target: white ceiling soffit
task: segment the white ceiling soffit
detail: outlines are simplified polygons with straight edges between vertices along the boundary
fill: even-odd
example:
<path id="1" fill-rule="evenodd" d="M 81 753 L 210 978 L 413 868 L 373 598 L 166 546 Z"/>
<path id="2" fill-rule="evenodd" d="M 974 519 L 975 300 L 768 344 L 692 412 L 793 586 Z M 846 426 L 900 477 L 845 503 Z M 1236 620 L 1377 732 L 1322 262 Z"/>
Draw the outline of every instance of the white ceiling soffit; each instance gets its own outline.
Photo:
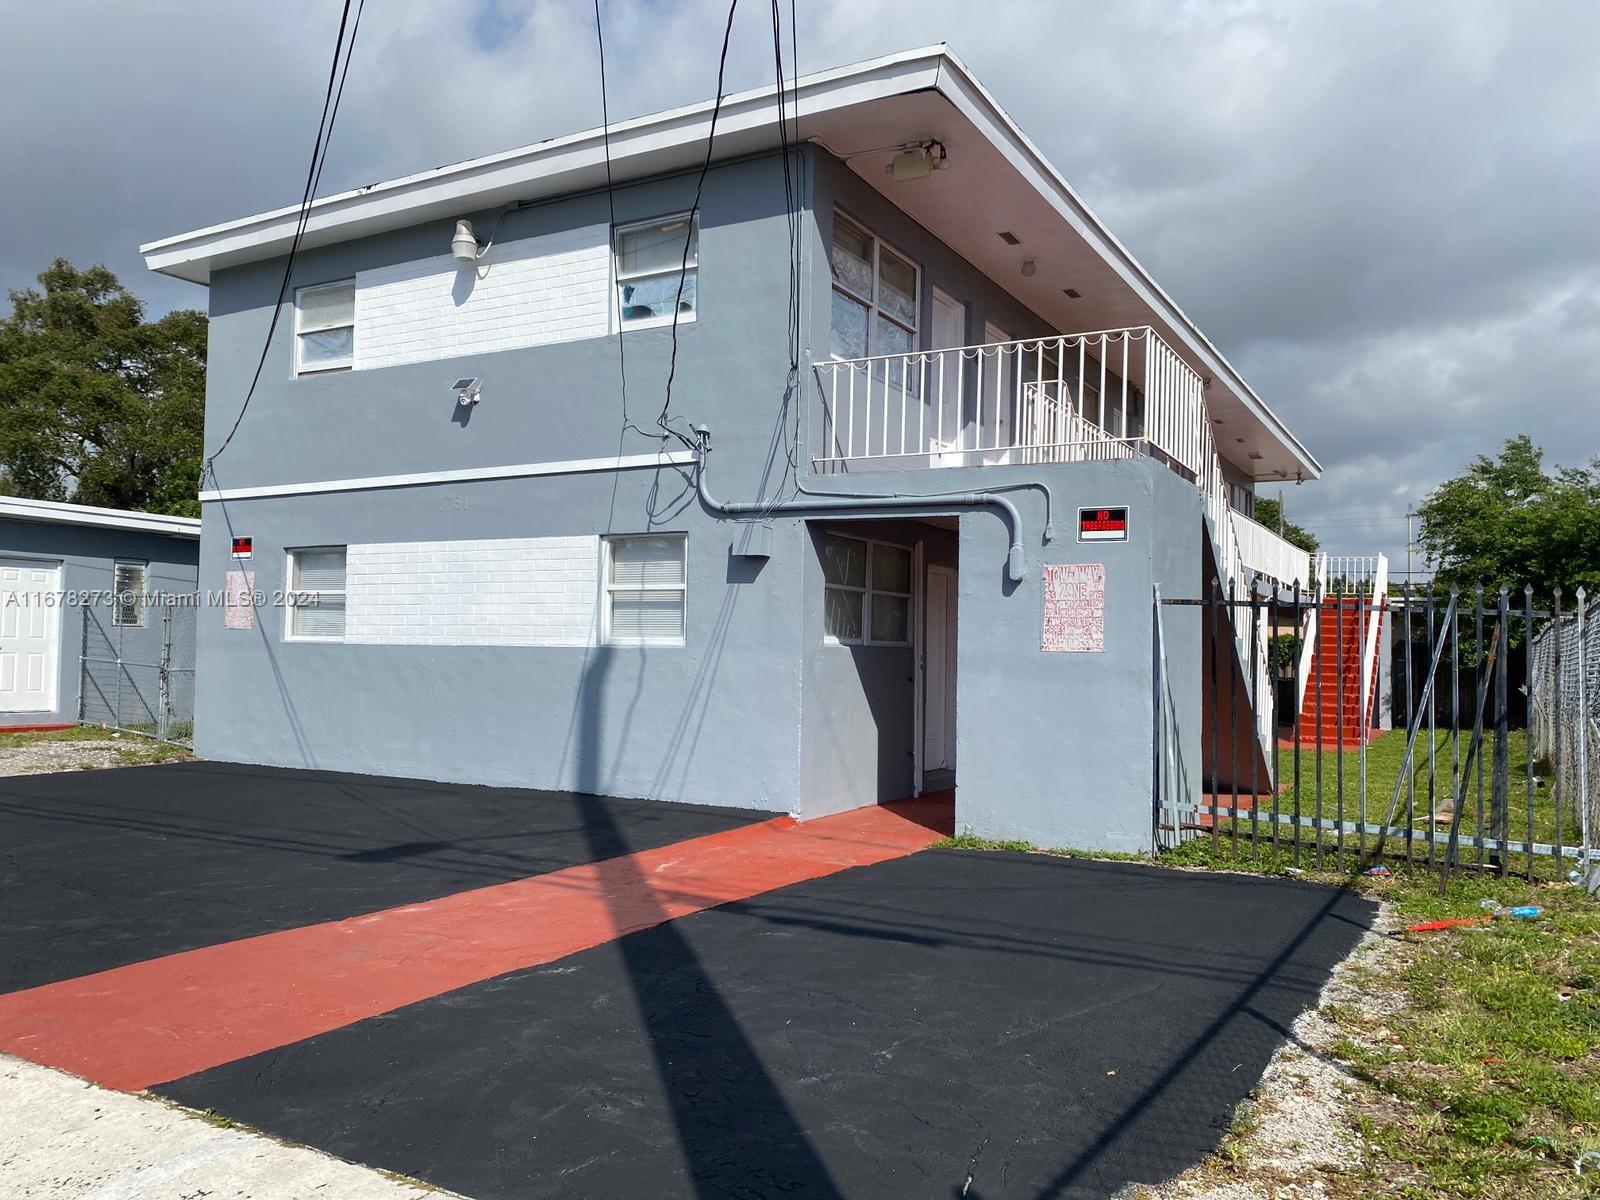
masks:
<path id="1" fill-rule="evenodd" d="M 1220 453 L 1256 479 L 1317 478 L 1322 466 L 1249 387 L 1210 341 L 1124 248 L 957 58 L 941 45 L 805 76 L 795 86 L 800 134 L 841 155 L 936 136 L 948 146 L 952 170 L 895 186 L 882 171 L 888 153 L 851 159 L 857 174 L 1063 332 L 1152 324 L 1212 385 L 1207 394 Z M 314 247 L 514 203 L 605 186 L 605 142 L 598 128 L 315 200 L 301 245 Z M 293 206 L 141 246 L 149 269 L 206 284 L 212 269 L 275 257 L 289 250 L 300 209 Z M 708 101 L 612 125 L 610 155 L 615 178 L 636 178 L 691 167 L 703 160 L 712 104 Z M 775 89 L 770 85 L 726 97 L 717 119 L 717 158 L 767 150 L 777 143 Z M 1036 276 L 1023 279 L 1019 265 L 1025 256 L 1038 259 Z M 997 235 L 1003 229 L 1018 235 L 1022 245 L 1008 247 Z M 1077 288 L 1084 298 L 1068 300 L 1061 287 Z"/>

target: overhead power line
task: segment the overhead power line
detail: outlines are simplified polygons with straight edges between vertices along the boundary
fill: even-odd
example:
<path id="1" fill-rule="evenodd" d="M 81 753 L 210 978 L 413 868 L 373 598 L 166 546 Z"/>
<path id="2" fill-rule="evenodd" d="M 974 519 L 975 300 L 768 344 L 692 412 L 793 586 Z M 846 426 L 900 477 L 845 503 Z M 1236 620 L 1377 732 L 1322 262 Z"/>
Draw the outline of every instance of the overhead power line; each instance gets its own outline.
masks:
<path id="1" fill-rule="evenodd" d="M 206 459 L 202 469 L 202 479 L 211 473 L 216 460 L 228 447 L 240 426 L 262 376 L 292 277 L 295 264 L 308 222 L 312 202 L 318 188 L 350 64 L 365 0 L 359 0 L 351 20 L 352 0 L 344 0 L 322 111 L 314 143 L 295 230 L 269 325 L 255 371 L 245 397 L 229 431 L 215 451 Z"/>
<path id="2" fill-rule="evenodd" d="M 656 422 L 662 430 L 678 438 L 690 450 L 698 448 L 693 440 L 668 424 L 678 355 L 678 330 L 690 244 L 694 236 L 705 182 L 713 157 L 716 128 L 724 96 L 725 73 L 733 24 L 739 0 L 732 0 L 728 12 L 720 54 L 715 97 L 711 115 L 704 160 L 699 173 L 693 202 L 689 214 L 671 327 L 671 351 L 663 406 Z"/>

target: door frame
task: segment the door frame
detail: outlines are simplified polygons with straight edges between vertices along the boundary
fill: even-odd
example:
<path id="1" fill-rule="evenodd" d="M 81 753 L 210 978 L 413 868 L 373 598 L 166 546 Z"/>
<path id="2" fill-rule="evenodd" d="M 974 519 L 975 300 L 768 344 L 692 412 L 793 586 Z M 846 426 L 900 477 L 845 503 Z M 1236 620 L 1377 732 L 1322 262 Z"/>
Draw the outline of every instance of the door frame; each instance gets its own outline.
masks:
<path id="1" fill-rule="evenodd" d="M 54 571 L 54 586 L 48 590 L 56 599 L 52 638 L 53 661 L 48 661 L 46 702 L 43 707 L 12 708 L 0 706 L 0 714 L 12 715 L 22 713 L 58 713 L 61 700 L 60 680 L 64 634 L 65 605 L 60 602 L 63 594 L 64 559 L 45 556 L 5 552 L 0 554 L 0 561 L 34 563 Z"/>
<path id="2" fill-rule="evenodd" d="M 967 344 L 970 311 L 968 305 L 940 286 L 935 285 L 932 290 L 927 336 L 928 352 L 961 348 Z M 948 463 L 941 461 L 944 452 L 965 445 L 966 408 L 964 396 L 957 377 L 940 381 L 953 392 L 953 428 L 943 428 L 943 418 L 947 405 L 947 398 L 942 387 L 938 399 L 938 411 L 930 427 L 928 442 L 934 465 L 965 465 L 958 450 L 953 455 L 958 461 Z M 939 311 L 941 306 L 945 306 L 959 317 L 960 329 L 955 343 L 948 345 L 938 345 Z M 943 443 L 939 443 L 938 434 L 942 430 L 945 436 Z"/>
<path id="3" fill-rule="evenodd" d="M 914 794 L 920 795 L 924 789 L 925 775 L 928 768 L 924 755 L 924 744 L 926 725 L 928 654 L 931 648 L 927 628 L 927 597 L 932 593 L 933 576 L 946 576 L 952 579 L 959 579 L 959 568 L 929 563 L 922 571 L 921 602 L 918 607 L 918 646 L 916 662 L 914 757 L 915 761 Z M 946 671 L 945 707 L 953 716 L 954 706 L 953 681 Z M 946 640 L 938 649 L 943 653 L 949 653 L 951 617 L 947 604 L 946 627 Z M 946 720 L 945 735 L 948 743 L 954 736 L 954 720 Z M 946 761 L 953 757 L 947 750 Z M 948 769 L 941 764 L 937 769 Z"/>

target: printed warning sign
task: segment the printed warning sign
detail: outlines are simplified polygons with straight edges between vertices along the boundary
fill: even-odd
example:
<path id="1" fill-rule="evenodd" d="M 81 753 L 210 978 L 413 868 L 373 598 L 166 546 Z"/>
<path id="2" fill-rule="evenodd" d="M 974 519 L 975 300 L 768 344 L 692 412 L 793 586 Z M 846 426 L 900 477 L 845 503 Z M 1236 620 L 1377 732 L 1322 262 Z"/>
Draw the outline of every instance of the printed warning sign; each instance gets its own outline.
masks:
<path id="1" fill-rule="evenodd" d="M 1043 609 L 1042 652 L 1104 653 L 1105 573 L 1104 564 L 1050 564 L 1043 567 Z"/>
<path id="2" fill-rule="evenodd" d="M 254 571 L 233 570 L 227 572 L 224 599 L 224 629 L 251 630 L 255 625 L 254 594 Z"/>

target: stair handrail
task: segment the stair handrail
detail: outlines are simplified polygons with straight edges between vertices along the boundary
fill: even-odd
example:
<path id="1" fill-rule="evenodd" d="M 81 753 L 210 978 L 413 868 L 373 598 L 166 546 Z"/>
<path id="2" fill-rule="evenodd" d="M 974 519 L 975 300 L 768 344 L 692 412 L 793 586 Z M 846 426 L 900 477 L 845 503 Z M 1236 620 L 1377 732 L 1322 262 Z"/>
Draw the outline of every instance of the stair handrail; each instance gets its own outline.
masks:
<path id="1" fill-rule="evenodd" d="M 1372 699 L 1372 685 L 1377 673 L 1378 637 L 1382 622 L 1382 609 L 1387 597 L 1387 555 L 1379 553 L 1371 579 L 1371 596 L 1368 610 L 1363 616 L 1363 647 L 1360 665 L 1360 737 L 1365 738 L 1370 722 Z"/>
<path id="2" fill-rule="evenodd" d="M 1321 602 L 1327 591 L 1329 566 L 1329 556 L 1325 551 L 1318 555 L 1312 594 L 1310 598 L 1312 603 L 1311 611 L 1302 618 L 1300 658 L 1296 679 L 1296 718 L 1303 711 L 1305 694 L 1314 657 L 1319 624 Z"/>

